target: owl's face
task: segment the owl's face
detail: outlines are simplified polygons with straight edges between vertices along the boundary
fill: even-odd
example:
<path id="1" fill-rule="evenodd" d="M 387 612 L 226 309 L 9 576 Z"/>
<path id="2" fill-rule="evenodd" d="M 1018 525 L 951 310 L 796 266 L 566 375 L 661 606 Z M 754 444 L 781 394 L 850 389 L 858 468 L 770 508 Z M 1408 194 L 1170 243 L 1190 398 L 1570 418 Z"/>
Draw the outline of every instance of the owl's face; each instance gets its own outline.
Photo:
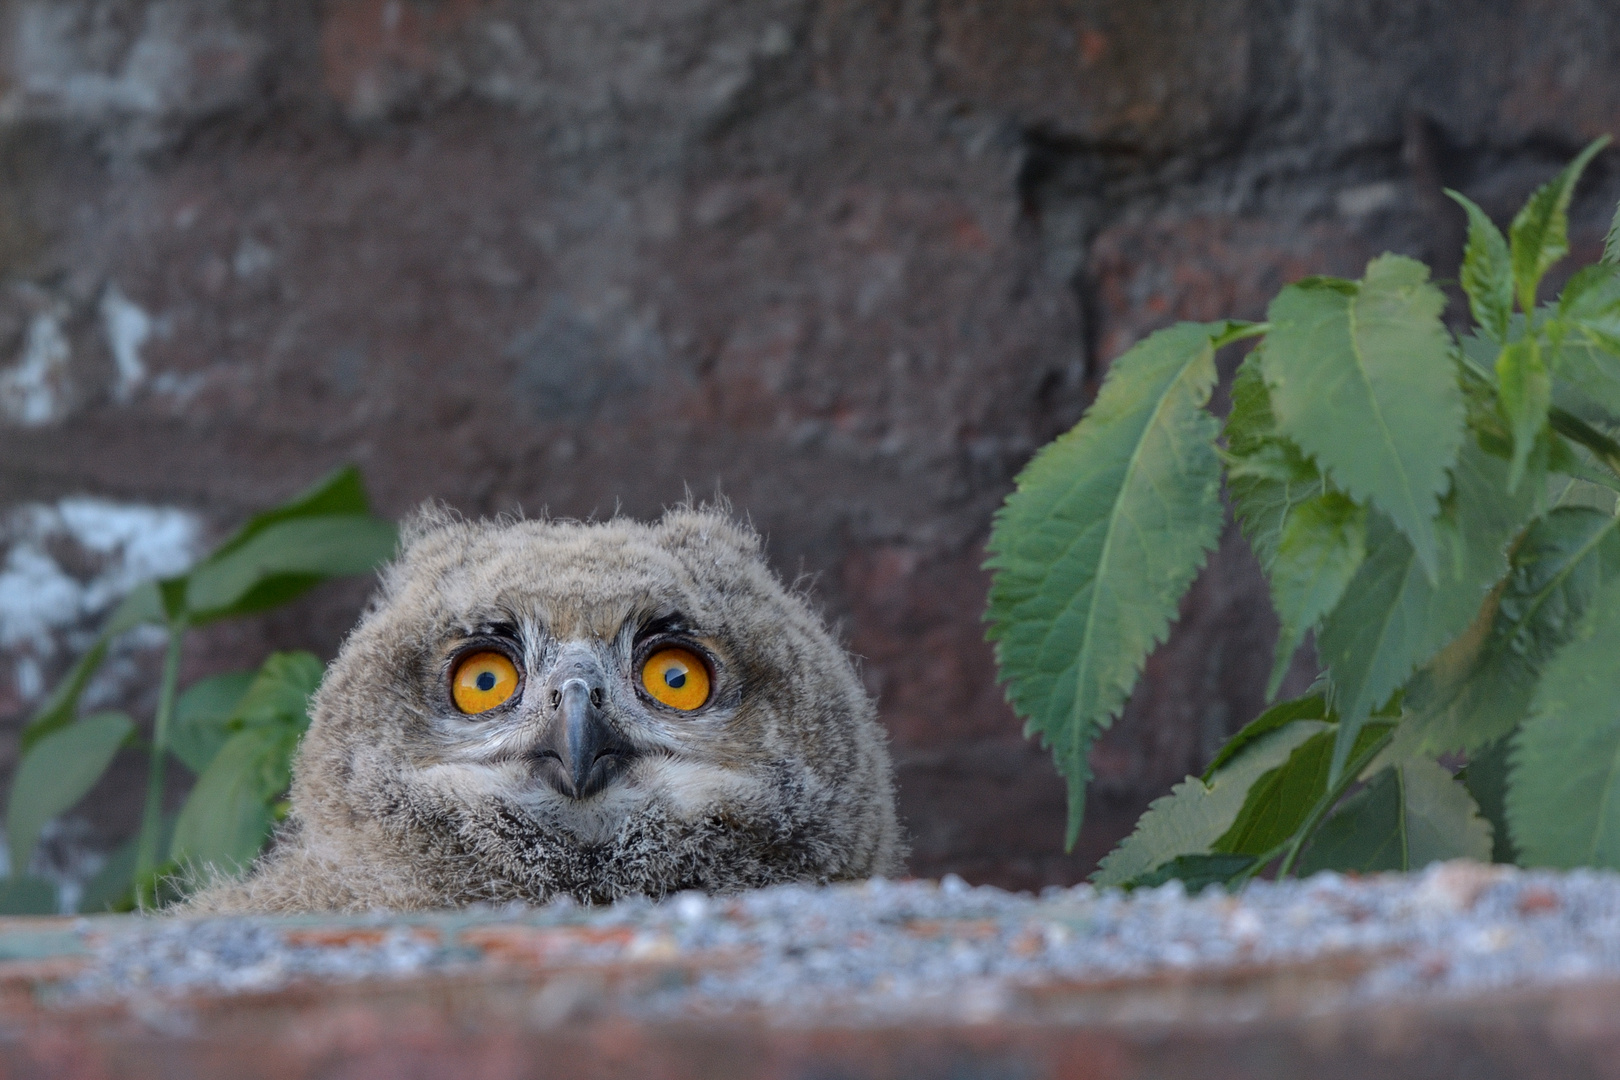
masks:
<path id="1" fill-rule="evenodd" d="M 730 619 L 651 573 L 613 596 L 602 590 L 588 602 L 513 589 L 491 607 L 484 605 L 425 630 L 436 639 L 420 670 L 425 725 L 410 749 L 422 782 L 453 790 L 495 791 L 536 818 L 588 840 L 598 840 L 655 795 L 687 808 L 711 799 L 721 788 L 747 787 L 749 767 L 763 761 L 762 732 L 783 720 L 769 700 L 747 700 L 749 668 L 791 669 L 763 650 L 742 648 Z M 813 680 L 800 675 L 801 692 L 814 694 Z"/>
<path id="2" fill-rule="evenodd" d="M 887 756 L 869 701 L 848 659 L 802 600 L 786 591 L 760 558 L 755 535 L 712 513 L 680 510 L 655 523 L 437 522 L 414 537 L 387 576 L 379 602 L 346 644 L 316 698 L 313 724 L 301 756 L 293 795 L 296 814 L 318 826 L 373 821 L 386 831 L 394 817 L 408 817 L 412 827 L 456 831 L 458 845 L 478 847 L 497 832 L 519 848 L 564 844 L 582 850 L 630 844 L 656 819 L 662 828 L 780 830 L 780 822 L 820 804 L 841 804 L 856 826 L 847 840 L 816 839 L 817 857 L 848 864 L 841 876 L 891 869 L 897 850 Z"/>

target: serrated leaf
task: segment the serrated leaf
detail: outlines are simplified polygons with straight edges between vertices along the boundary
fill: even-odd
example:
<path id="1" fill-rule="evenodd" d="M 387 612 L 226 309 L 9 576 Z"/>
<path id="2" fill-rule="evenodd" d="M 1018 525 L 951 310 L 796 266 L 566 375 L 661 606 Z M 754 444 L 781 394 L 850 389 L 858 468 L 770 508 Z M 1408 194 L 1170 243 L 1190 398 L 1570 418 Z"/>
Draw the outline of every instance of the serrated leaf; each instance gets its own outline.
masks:
<path id="1" fill-rule="evenodd" d="M 1465 210 L 1469 221 L 1468 237 L 1461 269 L 1461 283 L 1469 299 L 1471 311 L 1476 322 L 1492 340 L 1499 343 L 1506 342 L 1514 295 L 1513 268 L 1506 239 L 1482 209 L 1460 193 L 1447 189 L 1445 193 Z"/>
<path id="2" fill-rule="evenodd" d="M 181 694 L 176 703 L 169 738 L 169 748 L 194 773 L 200 774 L 232 732 L 228 725 L 235 709 L 255 677 L 255 672 L 232 672 L 204 678 Z"/>
<path id="3" fill-rule="evenodd" d="M 397 544 L 397 530 L 391 522 L 362 515 L 328 515 L 284 520 L 269 525 L 223 554 L 213 555 L 188 574 L 184 603 L 194 624 L 244 614 L 280 604 L 329 577 L 370 572 L 391 557 Z"/>
<path id="4" fill-rule="evenodd" d="M 1324 870 L 1367 872 L 1417 870 L 1433 862 L 1459 858 L 1489 861 L 1492 843 L 1491 826 L 1480 814 L 1469 792 L 1447 770 L 1429 759 L 1408 759 L 1382 771 L 1367 787 L 1347 800 L 1322 827 L 1300 863 L 1301 876 Z"/>
<path id="5" fill-rule="evenodd" d="M 1260 777 L 1252 786 L 1231 827 L 1212 843 L 1215 851 L 1259 855 L 1269 851 L 1293 834 L 1318 800 L 1325 795 L 1335 729 L 1327 728 L 1298 746 L 1283 764 Z"/>
<path id="6" fill-rule="evenodd" d="M 1271 304 L 1262 367 L 1279 431 L 1311 456 L 1332 484 L 1357 501 L 1381 508 L 1409 538 L 1423 569 L 1433 579 L 1439 572 L 1439 549 L 1433 520 L 1463 439 L 1464 407 L 1450 350 L 1451 338 L 1440 319 L 1445 296 L 1428 281 L 1428 269 L 1417 261 L 1388 254 L 1372 261 L 1361 283 L 1312 278 L 1284 289 Z"/>
<path id="7" fill-rule="evenodd" d="M 1457 774 L 1458 781 L 1463 783 L 1474 800 L 1481 816 L 1490 824 L 1492 831 L 1491 861 L 1495 863 L 1514 864 L 1517 858 L 1506 816 L 1506 802 L 1507 778 L 1510 760 L 1511 741 L 1505 737 L 1471 756 L 1467 766 Z"/>
<path id="8" fill-rule="evenodd" d="M 1280 622 L 1273 668 L 1267 689 L 1267 698 L 1274 697 L 1308 631 L 1337 605 L 1354 574 L 1366 557 L 1367 511 L 1338 492 L 1327 492 L 1294 508 L 1285 522 L 1269 577 L 1271 597 Z"/>
<path id="9" fill-rule="evenodd" d="M 257 726 L 244 729 L 227 740 L 201 775 L 177 818 L 170 851 L 171 860 L 198 868 L 210 865 L 229 874 L 249 865 L 268 837 L 274 817 L 272 803 L 285 790 L 290 779 L 290 763 L 297 744 L 297 733 L 279 726 Z"/>
<path id="10" fill-rule="evenodd" d="M 1531 337 L 1506 345 L 1498 356 L 1496 367 L 1499 404 L 1512 436 L 1512 456 L 1507 483 L 1510 492 L 1517 488 L 1537 439 L 1546 428 L 1548 412 L 1551 402 L 1551 378 L 1542 357 L 1539 340 Z"/>
<path id="11" fill-rule="evenodd" d="M 1302 451 L 1278 432 L 1258 359 L 1264 343 L 1241 364 L 1232 389 L 1232 407 L 1225 424 L 1227 486 L 1240 527 L 1264 570 L 1269 576 L 1289 513 L 1295 507 L 1320 495 L 1325 488 L 1320 473 Z"/>
<path id="12" fill-rule="evenodd" d="M 1514 739 L 1507 797 L 1507 812 L 1515 844 L 1526 866 L 1620 868 L 1620 665 L 1615 662 L 1616 642 L 1620 642 L 1620 581 L 1610 581 L 1595 595 L 1570 641 L 1548 663 L 1533 697 L 1530 713 Z"/>
<path id="13" fill-rule="evenodd" d="M 1416 667 L 1430 659 L 1472 624 L 1490 590 L 1508 570 L 1506 547 L 1534 513 L 1537 503 L 1535 484 L 1525 483 L 1514 496 L 1506 493 L 1507 464 L 1469 438 L 1454 468 L 1453 488 L 1442 508 L 1437 531 L 1441 554 L 1439 579 L 1432 581 L 1422 570 L 1410 541 L 1381 514 L 1373 514 L 1368 525 L 1368 554 L 1335 610 L 1325 618 L 1317 638 L 1317 653 L 1330 673 L 1337 695 L 1340 729 L 1332 773 L 1337 776 L 1365 719 L 1407 681 Z"/>
<path id="14" fill-rule="evenodd" d="M 1247 872 L 1254 864 L 1254 856 L 1218 853 L 1179 856 L 1136 878 L 1120 883 L 1121 887 L 1129 889 L 1158 887 L 1172 880 L 1181 880 L 1187 893 L 1195 895 L 1210 885 L 1229 885 L 1233 879 Z"/>
<path id="15" fill-rule="evenodd" d="M 1604 263 L 1600 263 L 1585 267 L 1573 274 L 1560 293 L 1555 310 L 1557 323 L 1590 323 L 1601 330 L 1620 331 L 1620 266 Z"/>
<path id="16" fill-rule="evenodd" d="M 1408 711 L 1393 746 L 1400 756 L 1472 751 L 1503 739 L 1525 718 L 1544 666 L 1568 640 L 1596 594 L 1610 581 L 1620 579 L 1620 523 L 1610 514 L 1583 507 L 1558 507 L 1531 524 L 1513 550 L 1510 573 L 1493 594 L 1471 629 L 1437 655 L 1414 680 L 1407 698 Z"/>
<path id="17" fill-rule="evenodd" d="M 1243 727 L 1222 746 L 1200 778 L 1207 784 L 1217 771 L 1225 767 L 1239 755 L 1254 746 L 1261 737 L 1301 720 L 1326 720 L 1333 719 L 1327 708 L 1325 693 L 1313 692 L 1293 700 L 1277 704 Z"/>
<path id="18" fill-rule="evenodd" d="M 1607 264 L 1614 265 L 1620 265 L 1620 207 L 1618 205 L 1607 234 L 1602 261 Z"/>
<path id="19" fill-rule="evenodd" d="M 1554 373 L 1551 402 L 1585 421 L 1602 429 L 1611 429 L 1620 424 L 1620 343 L 1603 340 L 1581 327 L 1573 327 L 1558 343 L 1552 358 Z"/>
<path id="20" fill-rule="evenodd" d="M 1213 444 L 1218 424 L 1204 409 L 1215 380 L 1212 339 L 1226 324 L 1183 324 L 1156 333 L 1116 360 L 1096 400 L 1076 427 L 1044 448 L 1021 473 L 991 532 L 987 566 L 994 571 L 987 615 L 1002 677 L 1016 710 L 1049 746 L 1069 786 L 1068 844 L 1072 847 L 1081 823 L 1090 744 L 1121 708 L 1149 651 L 1163 639 L 1183 593 L 1220 533 L 1219 462 Z"/>
<path id="21" fill-rule="evenodd" d="M 1331 758 L 1336 729 L 1330 728 L 1318 733 L 1298 746 L 1283 764 L 1263 775 L 1252 785 L 1241 809 L 1229 830 L 1214 842 L 1213 850 L 1259 856 L 1271 851 L 1294 834 L 1320 800 L 1327 796 Z M 1391 720 L 1370 722 L 1364 726 L 1352 756 L 1358 756 L 1383 737 L 1395 723 Z"/>
<path id="22" fill-rule="evenodd" d="M 116 753 L 133 730 L 133 723 L 124 713 L 106 712 L 89 716 L 41 737 L 22 758 L 13 777 L 7 812 L 7 829 L 12 867 L 19 872 L 26 868 L 41 831 L 48 821 L 78 803 L 105 772 Z"/>
<path id="23" fill-rule="evenodd" d="M 1593 141 L 1559 174 L 1535 192 L 1515 217 L 1510 228 L 1510 245 L 1514 277 L 1521 308 L 1527 313 L 1535 310 L 1538 285 L 1548 269 L 1568 253 L 1567 210 L 1577 181 L 1591 159 L 1609 143 L 1609 138 L 1605 136 Z"/>
<path id="24" fill-rule="evenodd" d="M 1321 722 L 1301 721 L 1268 733 L 1207 783 L 1191 775 L 1173 788 L 1170 794 L 1154 801 L 1136 824 L 1135 831 L 1101 861 L 1091 880 L 1100 886 L 1115 885 L 1134 879 L 1179 856 L 1210 853 L 1211 845 L 1230 828 L 1256 779 L 1285 762 L 1299 744 L 1331 726 Z"/>

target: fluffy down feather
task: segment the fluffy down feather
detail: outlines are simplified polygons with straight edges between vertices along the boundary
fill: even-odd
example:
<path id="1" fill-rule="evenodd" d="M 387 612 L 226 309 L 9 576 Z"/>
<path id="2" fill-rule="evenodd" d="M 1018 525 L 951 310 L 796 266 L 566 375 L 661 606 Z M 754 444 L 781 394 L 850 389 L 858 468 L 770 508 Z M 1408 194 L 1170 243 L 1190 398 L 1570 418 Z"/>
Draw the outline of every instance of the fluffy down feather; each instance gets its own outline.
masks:
<path id="1" fill-rule="evenodd" d="M 290 817 L 272 848 L 242 880 L 221 879 L 186 903 L 183 913 L 346 911 L 450 907 L 483 901 L 543 902 L 562 893 L 587 903 L 697 889 L 718 893 L 789 881 L 831 881 L 898 872 L 904 856 L 884 735 L 849 659 L 805 601 L 785 589 L 761 558 L 758 536 L 716 510 L 682 506 L 655 523 L 469 522 L 430 508 L 407 525 L 401 556 L 384 574 L 380 593 L 329 669 L 312 705 L 312 724 L 295 761 Z M 573 669 L 593 678 L 592 716 L 619 752 L 610 783 L 582 798 L 553 781 L 540 746 L 557 746 L 559 683 Z M 713 690 L 704 707 L 685 713 L 657 704 L 636 682 L 650 640 L 694 648 L 712 668 Z M 485 714 L 465 715 L 450 700 L 449 673 L 458 656 L 488 639 L 510 652 L 523 678 L 509 704 Z"/>

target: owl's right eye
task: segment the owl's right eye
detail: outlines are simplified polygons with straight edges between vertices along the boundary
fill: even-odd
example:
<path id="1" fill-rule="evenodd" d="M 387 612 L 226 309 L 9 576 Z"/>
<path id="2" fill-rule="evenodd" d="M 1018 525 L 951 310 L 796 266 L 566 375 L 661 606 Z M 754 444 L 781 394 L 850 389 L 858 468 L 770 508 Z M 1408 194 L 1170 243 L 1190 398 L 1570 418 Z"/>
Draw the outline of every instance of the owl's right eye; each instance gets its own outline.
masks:
<path id="1" fill-rule="evenodd" d="M 512 661 L 502 653 L 495 651 L 484 651 L 470 654 L 458 664 L 452 676 L 452 696 L 456 705 L 463 713 L 474 714 L 486 712 L 504 703 L 512 697 L 518 686 L 518 671 Z"/>

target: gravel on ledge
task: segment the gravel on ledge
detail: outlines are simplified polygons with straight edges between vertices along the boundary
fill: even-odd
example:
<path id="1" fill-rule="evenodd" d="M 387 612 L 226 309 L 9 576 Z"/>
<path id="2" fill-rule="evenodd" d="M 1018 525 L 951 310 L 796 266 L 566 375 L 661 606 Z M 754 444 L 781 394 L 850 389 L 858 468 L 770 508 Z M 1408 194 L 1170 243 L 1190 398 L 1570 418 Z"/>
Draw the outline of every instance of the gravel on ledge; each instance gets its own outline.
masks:
<path id="1" fill-rule="evenodd" d="M 609 993 L 580 973 L 626 970 L 665 972 L 613 997 L 613 1008 L 651 1017 L 725 1014 L 762 1008 L 776 1018 L 940 1016 L 974 1021 L 1006 1015 L 1010 996 L 1044 986 L 1103 986 L 1204 977 L 1350 958 L 1337 1001 L 1459 994 L 1620 976 L 1620 873 L 1584 871 L 1562 873 L 1450 862 L 1413 874 L 1352 878 L 1325 873 L 1304 881 L 1256 882 L 1236 896 L 1212 888 L 1190 897 L 1178 882 L 1129 894 L 1081 886 L 1030 896 L 946 879 L 815 887 L 791 886 L 720 898 L 685 893 L 658 903 L 639 899 L 595 909 L 571 905 L 342 918 L 82 919 L 66 923 L 58 954 L 80 953 L 85 964 L 48 996 L 60 1004 L 273 990 L 300 983 L 507 970 L 552 972 L 536 1007 L 566 1014 L 588 996 Z"/>

